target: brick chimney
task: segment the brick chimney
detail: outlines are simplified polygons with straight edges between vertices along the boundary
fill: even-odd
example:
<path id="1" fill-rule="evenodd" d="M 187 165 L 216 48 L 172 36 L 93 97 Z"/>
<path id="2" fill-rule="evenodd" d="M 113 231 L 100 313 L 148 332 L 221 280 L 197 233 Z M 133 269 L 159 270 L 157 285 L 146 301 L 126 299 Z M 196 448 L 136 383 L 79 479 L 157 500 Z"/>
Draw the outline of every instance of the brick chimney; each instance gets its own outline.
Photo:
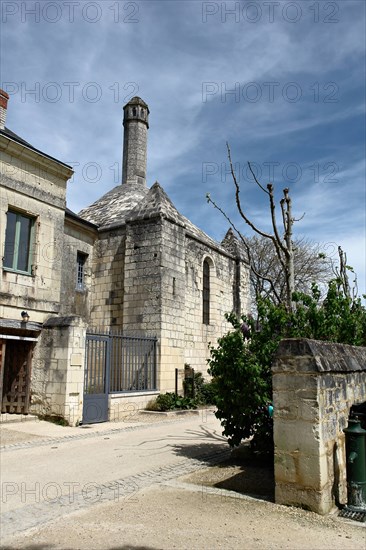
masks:
<path id="1" fill-rule="evenodd" d="M 0 90 L 0 129 L 4 129 L 6 120 L 7 109 L 8 99 L 9 101 L 9 96 L 6 92 L 1 89 Z"/>

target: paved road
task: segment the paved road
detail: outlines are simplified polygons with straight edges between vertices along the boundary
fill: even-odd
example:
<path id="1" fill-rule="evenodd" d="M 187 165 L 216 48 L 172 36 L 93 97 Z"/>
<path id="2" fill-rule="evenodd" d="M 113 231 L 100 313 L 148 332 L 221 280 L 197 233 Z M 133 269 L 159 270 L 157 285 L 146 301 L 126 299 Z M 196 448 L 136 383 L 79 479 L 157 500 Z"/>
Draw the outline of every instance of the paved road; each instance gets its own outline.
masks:
<path id="1" fill-rule="evenodd" d="M 50 426 L 46 423 L 30 422 L 19 426 L 8 424 L 2 427 L 4 444 L 1 455 L 1 508 L 2 538 L 7 537 L 72 512 L 105 502 L 136 501 L 139 491 L 154 484 L 168 481 L 202 467 L 204 463 L 212 463 L 228 456 L 228 445 L 221 435 L 221 427 L 212 412 L 204 411 L 198 415 L 169 419 L 164 422 L 106 424 L 97 426 L 66 429 L 58 426 Z M 18 429 L 20 441 L 6 445 Z M 46 433 L 52 431 L 51 437 Z"/>
<path id="2" fill-rule="evenodd" d="M 366 529 L 357 524 L 334 517 L 323 518 L 312 513 L 259 500 L 221 489 L 193 484 L 190 474 L 226 457 L 229 453 L 227 444 L 221 435 L 221 427 L 211 412 L 205 411 L 196 416 L 178 417 L 158 422 L 152 417 L 139 418 L 139 422 L 126 422 L 71 428 L 65 428 L 44 422 L 28 422 L 1 425 L 1 545 L 2 549 L 45 550 L 98 550 L 138 550 L 197 550 L 307 549 L 366 550 Z"/>

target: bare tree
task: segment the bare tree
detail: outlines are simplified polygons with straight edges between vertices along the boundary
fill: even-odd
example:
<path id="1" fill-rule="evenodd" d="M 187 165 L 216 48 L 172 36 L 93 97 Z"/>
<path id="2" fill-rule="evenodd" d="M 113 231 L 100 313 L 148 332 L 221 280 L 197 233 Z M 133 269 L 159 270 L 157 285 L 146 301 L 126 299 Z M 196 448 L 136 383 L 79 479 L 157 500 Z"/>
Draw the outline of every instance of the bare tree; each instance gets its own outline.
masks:
<path id="1" fill-rule="evenodd" d="M 341 287 L 345 296 L 353 301 L 355 301 L 358 295 L 358 291 L 357 276 L 354 270 L 351 266 L 347 265 L 347 257 L 346 253 L 342 250 L 341 246 L 338 246 L 339 266 L 334 266 L 333 272 L 336 276 L 336 280 L 338 281 L 338 286 Z M 353 286 L 350 285 L 348 272 L 352 273 L 354 277 Z"/>
<path id="2" fill-rule="evenodd" d="M 271 240 L 255 235 L 246 240 L 250 249 L 251 261 L 254 269 L 251 269 L 250 279 L 251 281 L 251 289 L 255 298 L 262 297 L 270 299 L 275 303 L 284 302 L 286 298 L 286 285 L 285 276 Z M 307 293 L 311 290 L 311 285 L 315 282 L 323 289 L 332 277 L 333 273 L 333 261 L 324 254 L 322 246 L 317 243 L 313 243 L 305 239 L 295 239 L 293 243 L 294 265 L 294 287 L 295 291 Z M 267 281 L 270 277 L 276 289 L 277 297 L 273 292 L 271 286 Z"/>
<path id="3" fill-rule="evenodd" d="M 255 175 L 249 162 L 248 165 L 254 181 L 258 186 L 268 197 L 272 229 L 271 233 L 264 231 L 258 227 L 249 219 L 242 206 L 240 195 L 240 187 L 233 166 L 229 144 L 227 143 L 228 158 L 229 160 L 231 173 L 235 188 L 235 198 L 238 211 L 241 217 L 244 221 L 256 234 L 270 242 L 275 252 L 280 269 L 283 275 L 285 290 L 283 297 L 276 284 L 276 279 L 271 273 L 263 274 L 258 271 L 252 258 L 252 250 L 248 241 L 227 215 L 208 194 L 206 199 L 210 203 L 222 213 L 236 232 L 244 245 L 247 252 L 252 273 L 256 277 L 263 280 L 267 284 L 278 303 L 283 302 L 289 311 L 293 309 L 292 295 L 295 289 L 294 247 L 293 244 L 293 225 L 295 221 L 300 221 L 293 218 L 292 209 L 292 202 L 290 197 L 288 188 L 283 188 L 283 197 L 280 201 L 282 228 L 282 235 L 278 227 L 275 210 L 276 208 L 274 194 L 274 188 L 272 184 L 268 183 L 265 189 Z"/>

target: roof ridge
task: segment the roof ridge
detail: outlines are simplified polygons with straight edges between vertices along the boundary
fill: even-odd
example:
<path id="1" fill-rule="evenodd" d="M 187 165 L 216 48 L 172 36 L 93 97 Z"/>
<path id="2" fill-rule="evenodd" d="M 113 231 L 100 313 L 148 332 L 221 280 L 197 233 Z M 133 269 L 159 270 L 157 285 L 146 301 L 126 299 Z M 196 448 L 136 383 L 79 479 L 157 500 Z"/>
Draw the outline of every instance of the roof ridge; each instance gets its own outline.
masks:
<path id="1" fill-rule="evenodd" d="M 166 219 L 168 219 L 185 227 L 184 218 L 179 212 L 161 185 L 156 181 L 142 201 L 139 203 L 131 210 L 126 218 L 126 221 L 132 221 L 152 218 L 160 216 Z"/>

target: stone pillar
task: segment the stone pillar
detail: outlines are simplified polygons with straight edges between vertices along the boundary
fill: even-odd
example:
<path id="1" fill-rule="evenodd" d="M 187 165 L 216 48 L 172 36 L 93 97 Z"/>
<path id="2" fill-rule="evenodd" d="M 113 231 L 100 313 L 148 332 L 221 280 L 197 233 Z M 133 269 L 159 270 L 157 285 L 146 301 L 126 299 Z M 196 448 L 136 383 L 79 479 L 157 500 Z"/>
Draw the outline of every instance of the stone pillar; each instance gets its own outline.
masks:
<path id="1" fill-rule="evenodd" d="M 274 442 L 275 446 L 275 499 L 277 503 L 298 506 L 322 514 L 330 512 L 335 506 L 346 502 L 346 481 L 344 429 L 346 427 L 350 409 L 354 403 L 366 401 L 366 348 L 337 344 L 306 339 L 289 339 L 281 341 L 273 367 Z"/>
<path id="2" fill-rule="evenodd" d="M 44 325 L 35 359 L 32 380 L 32 389 L 31 408 L 30 412 L 34 412 L 40 415 L 59 416 L 63 418 L 71 425 L 78 425 L 82 418 L 84 373 L 86 326 L 85 322 L 79 317 L 55 317 L 49 319 Z"/>

